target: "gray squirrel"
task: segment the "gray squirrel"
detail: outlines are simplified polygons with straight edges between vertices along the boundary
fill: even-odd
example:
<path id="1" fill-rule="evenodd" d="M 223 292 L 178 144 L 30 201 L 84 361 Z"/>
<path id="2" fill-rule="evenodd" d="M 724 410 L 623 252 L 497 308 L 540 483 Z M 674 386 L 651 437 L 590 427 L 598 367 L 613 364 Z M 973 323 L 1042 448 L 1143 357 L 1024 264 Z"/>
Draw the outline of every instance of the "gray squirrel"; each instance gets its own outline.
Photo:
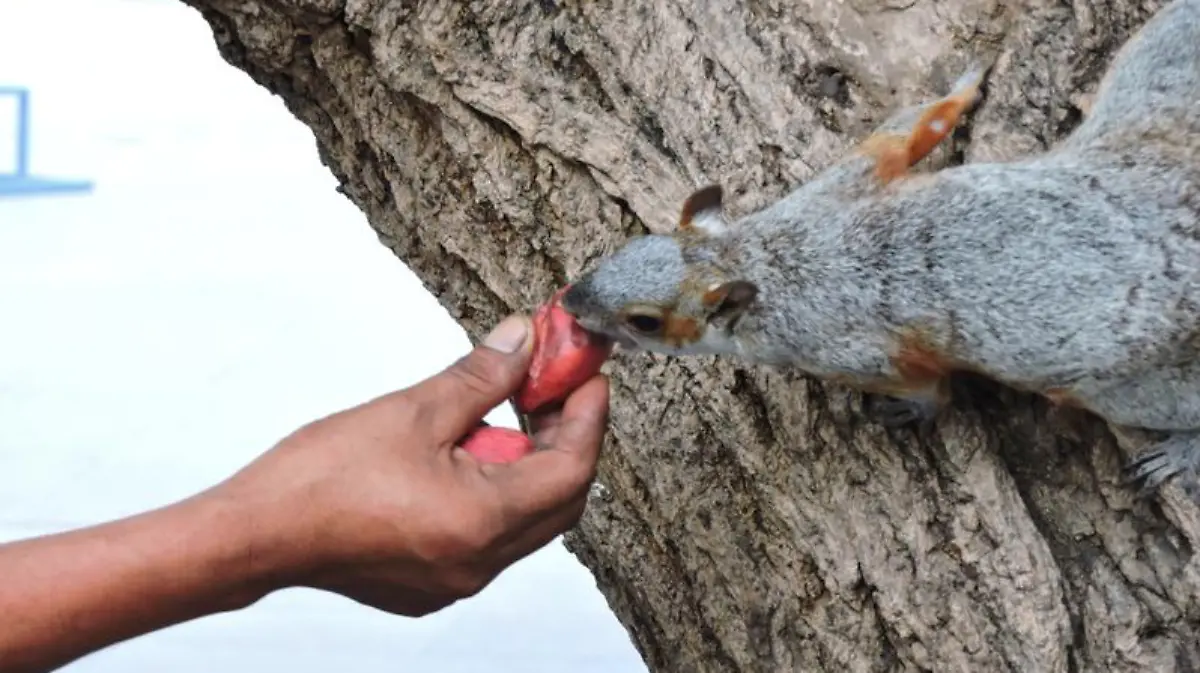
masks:
<path id="1" fill-rule="evenodd" d="M 949 401 L 947 375 L 957 371 L 976 373 L 1008 386 L 1087 410 L 1115 425 L 1167 432 L 1166 438 L 1125 466 L 1125 476 L 1149 493 L 1182 471 L 1200 472 L 1200 0 L 1175 0 L 1146 22 L 1115 56 L 1081 125 L 1044 154 L 1009 162 L 971 163 L 930 172 L 912 170 L 977 104 L 987 69 L 973 66 L 942 98 L 896 111 L 845 156 L 767 208 L 732 221 L 724 211 L 721 186 L 699 188 L 684 202 L 676 231 L 635 237 L 572 283 L 561 304 L 586 329 L 607 335 L 626 348 L 675 355 L 732 355 L 750 363 L 791 366 L 816 377 L 885 396 L 880 419 L 889 425 L 932 421 Z"/>

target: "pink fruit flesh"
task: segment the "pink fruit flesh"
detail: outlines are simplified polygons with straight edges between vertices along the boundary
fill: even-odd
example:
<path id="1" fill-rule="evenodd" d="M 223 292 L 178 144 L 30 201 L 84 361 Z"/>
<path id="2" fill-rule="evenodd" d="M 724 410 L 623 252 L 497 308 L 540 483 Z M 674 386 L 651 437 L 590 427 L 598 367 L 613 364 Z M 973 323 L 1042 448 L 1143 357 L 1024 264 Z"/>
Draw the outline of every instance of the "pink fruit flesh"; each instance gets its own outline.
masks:
<path id="1" fill-rule="evenodd" d="M 536 448 L 528 436 L 517 430 L 489 426 L 480 428 L 471 433 L 460 443 L 460 447 L 472 454 L 479 461 L 491 463 L 504 463 L 516 461 L 532 452 Z"/>
<path id="2" fill-rule="evenodd" d="M 551 403 L 558 402 L 598 373 L 611 352 L 612 341 L 588 332 L 579 326 L 575 319 L 560 306 L 560 299 L 570 286 L 562 288 L 537 310 L 533 318 L 535 340 L 528 378 L 514 400 L 517 410 L 522 414 L 533 412 Z"/>
<path id="3" fill-rule="evenodd" d="M 567 290 L 569 286 L 561 289 L 537 310 L 533 318 L 534 344 L 529 375 L 513 401 L 519 413 L 526 414 L 563 399 L 598 373 L 611 352 L 612 342 L 583 330 L 558 302 Z M 459 445 L 483 462 L 512 462 L 532 452 L 535 447 L 528 436 L 516 430 L 483 426 L 469 434 Z"/>

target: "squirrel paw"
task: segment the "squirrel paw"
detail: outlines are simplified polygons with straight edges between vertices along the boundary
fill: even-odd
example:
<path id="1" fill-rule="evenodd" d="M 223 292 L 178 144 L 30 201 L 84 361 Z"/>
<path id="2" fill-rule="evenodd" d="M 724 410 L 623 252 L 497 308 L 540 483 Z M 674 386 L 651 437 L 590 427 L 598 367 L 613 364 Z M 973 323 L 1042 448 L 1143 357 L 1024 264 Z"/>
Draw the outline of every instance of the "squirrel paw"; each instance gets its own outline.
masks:
<path id="1" fill-rule="evenodd" d="M 938 407 L 933 401 L 886 397 L 874 399 L 871 404 L 872 412 L 885 427 L 896 428 L 915 423 L 924 428 L 929 426 L 938 414 Z"/>
<path id="2" fill-rule="evenodd" d="M 1200 473 L 1200 433 L 1179 433 L 1152 447 L 1126 464 L 1123 470 L 1124 484 L 1131 485 L 1140 482 L 1139 497 L 1151 496 L 1170 478 L 1189 471 L 1192 483 Z"/>

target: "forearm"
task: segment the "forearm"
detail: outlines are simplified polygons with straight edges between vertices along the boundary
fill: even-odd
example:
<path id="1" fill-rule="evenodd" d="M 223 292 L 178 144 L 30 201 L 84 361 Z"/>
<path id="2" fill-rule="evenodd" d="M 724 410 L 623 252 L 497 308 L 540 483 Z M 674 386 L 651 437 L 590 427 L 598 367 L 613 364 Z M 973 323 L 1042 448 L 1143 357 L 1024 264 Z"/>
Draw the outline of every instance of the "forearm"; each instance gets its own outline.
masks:
<path id="1" fill-rule="evenodd" d="M 208 496 L 200 496 L 163 509 L 89 528 L 0 546 L 0 671 L 19 673 L 50 670 L 109 645 L 168 626 L 213 613 L 243 608 L 270 591 L 271 551 L 255 548 L 251 521 L 228 501 Z"/>

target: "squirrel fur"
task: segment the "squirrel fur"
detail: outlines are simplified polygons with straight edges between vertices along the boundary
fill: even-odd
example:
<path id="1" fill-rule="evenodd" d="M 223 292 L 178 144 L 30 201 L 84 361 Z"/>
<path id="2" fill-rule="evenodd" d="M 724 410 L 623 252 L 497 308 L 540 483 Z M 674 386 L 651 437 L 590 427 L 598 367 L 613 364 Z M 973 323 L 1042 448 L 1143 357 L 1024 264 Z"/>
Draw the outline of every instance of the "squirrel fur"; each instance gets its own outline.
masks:
<path id="1" fill-rule="evenodd" d="M 676 355 L 731 355 L 750 363 L 792 366 L 816 377 L 892 398 L 882 409 L 887 424 L 933 420 L 948 402 L 947 376 L 962 370 L 1092 412 L 1115 425 L 1162 431 L 1167 437 L 1125 468 L 1149 493 L 1180 472 L 1200 473 L 1200 0 L 1175 0 L 1158 11 L 1119 50 L 1101 81 L 1086 118 L 1071 134 L 1041 155 L 1006 162 L 970 163 L 927 173 L 912 170 L 978 102 L 987 70 L 976 65 L 961 77 L 945 97 L 897 110 L 845 156 L 777 202 L 734 221 L 725 214 L 720 186 L 701 187 L 684 202 L 676 231 L 633 238 L 573 283 L 562 304 L 585 328 L 611 337 L 627 348 Z"/>

